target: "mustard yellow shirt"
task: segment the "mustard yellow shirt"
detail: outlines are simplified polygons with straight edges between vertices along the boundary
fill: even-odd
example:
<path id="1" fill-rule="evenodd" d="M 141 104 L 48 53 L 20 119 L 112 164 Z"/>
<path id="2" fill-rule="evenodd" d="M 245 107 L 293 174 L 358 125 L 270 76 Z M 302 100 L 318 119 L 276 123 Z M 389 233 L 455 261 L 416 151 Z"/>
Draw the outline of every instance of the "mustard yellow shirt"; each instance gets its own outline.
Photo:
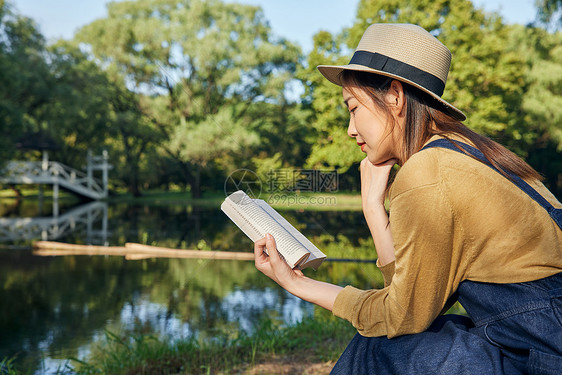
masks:
<path id="1" fill-rule="evenodd" d="M 333 314 L 351 322 L 361 335 L 368 336 L 384 336 L 391 337 L 425 331 L 442 310 L 448 300 L 463 280 L 493 283 L 514 283 L 536 280 L 562 272 L 562 231 L 542 207 L 510 181 L 486 165 L 468 156 L 455 151 L 441 148 L 430 148 L 413 155 L 400 169 L 390 190 L 390 220 L 395 249 L 396 261 L 381 268 L 385 281 L 385 288 L 375 290 L 360 290 L 347 285 L 337 296 L 333 308 Z M 528 182 L 557 209 L 562 206 L 541 182 Z"/>

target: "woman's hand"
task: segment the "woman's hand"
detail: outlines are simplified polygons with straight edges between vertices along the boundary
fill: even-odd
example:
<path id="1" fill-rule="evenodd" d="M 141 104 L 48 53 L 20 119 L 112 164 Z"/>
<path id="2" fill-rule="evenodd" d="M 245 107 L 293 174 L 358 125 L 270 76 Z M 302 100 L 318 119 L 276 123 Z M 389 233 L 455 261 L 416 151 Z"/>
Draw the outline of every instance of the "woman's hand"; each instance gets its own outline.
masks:
<path id="1" fill-rule="evenodd" d="M 274 238 L 271 234 L 266 234 L 266 237 L 255 242 L 254 251 L 256 268 L 284 288 L 290 291 L 292 285 L 296 283 L 298 279 L 304 276 L 300 270 L 292 269 L 290 267 L 279 255 Z M 264 252 L 267 247 L 267 254 Z"/>
<path id="2" fill-rule="evenodd" d="M 363 210 L 367 215 L 366 208 L 370 208 L 384 206 L 385 195 L 391 169 L 397 163 L 397 159 L 391 159 L 383 163 L 375 165 L 366 158 L 362 160 L 360 165 L 361 183 L 361 193 Z"/>
<path id="3" fill-rule="evenodd" d="M 379 261 L 379 265 L 383 266 L 395 260 L 395 252 L 393 240 L 390 228 L 389 218 L 384 206 L 385 195 L 391 169 L 398 160 L 392 159 L 380 164 L 374 165 L 366 158 L 361 163 L 361 193 L 363 212 L 370 231 L 373 238 Z"/>
<path id="4" fill-rule="evenodd" d="M 331 311 L 336 297 L 342 289 L 340 286 L 311 279 L 307 277 L 299 270 L 294 270 L 279 256 L 274 239 L 270 234 L 266 234 L 266 237 L 255 242 L 254 251 L 256 268 L 289 292 L 298 297 L 322 307 Z M 264 253 L 267 247 L 268 254 Z"/>

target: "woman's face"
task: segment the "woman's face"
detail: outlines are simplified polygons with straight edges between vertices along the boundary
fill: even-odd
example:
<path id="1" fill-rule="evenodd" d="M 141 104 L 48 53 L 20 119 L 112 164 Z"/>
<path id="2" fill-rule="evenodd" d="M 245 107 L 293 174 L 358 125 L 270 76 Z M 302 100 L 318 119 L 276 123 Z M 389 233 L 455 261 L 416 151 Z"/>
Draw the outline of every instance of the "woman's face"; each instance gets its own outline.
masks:
<path id="1" fill-rule="evenodd" d="M 345 87 L 343 89 L 343 99 L 350 113 L 350 119 L 348 129 L 348 135 L 356 139 L 357 143 L 366 154 L 369 161 L 373 164 L 379 164 L 394 158 L 398 158 L 395 136 L 396 131 L 389 132 L 387 129 L 390 125 L 386 113 L 376 107 L 369 95 L 361 88 L 353 87 L 353 93 Z"/>

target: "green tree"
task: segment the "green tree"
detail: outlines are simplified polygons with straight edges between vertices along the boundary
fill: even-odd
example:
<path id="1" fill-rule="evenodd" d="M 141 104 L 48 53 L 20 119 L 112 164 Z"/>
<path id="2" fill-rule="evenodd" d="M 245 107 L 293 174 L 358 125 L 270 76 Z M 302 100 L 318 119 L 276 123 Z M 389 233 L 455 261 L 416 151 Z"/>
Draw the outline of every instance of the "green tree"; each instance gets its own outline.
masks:
<path id="1" fill-rule="evenodd" d="M 185 182 L 190 185 L 193 196 L 200 196 L 199 171 L 212 163 L 219 155 L 242 153 L 256 142 L 254 119 L 245 117 L 249 107 L 258 102 L 283 103 L 285 85 L 295 68 L 299 55 L 299 49 L 285 41 L 274 41 L 260 8 L 232 3 L 225 4 L 217 0 L 144 0 L 109 3 L 107 18 L 98 20 L 80 30 L 76 39 L 87 44 L 100 63 L 125 78 L 129 88 L 145 95 L 143 112 L 163 134 L 164 138 L 160 145 L 164 153 L 178 163 Z"/>
<path id="2" fill-rule="evenodd" d="M 525 93 L 523 104 L 523 108 L 532 116 L 532 121 L 541 133 L 546 133 L 551 140 L 555 143 L 558 151 L 562 151 L 562 33 L 548 34 L 544 30 L 535 30 L 536 45 L 538 48 L 533 51 L 534 59 L 528 74 L 528 79 L 530 83 L 529 89 Z"/>
<path id="3" fill-rule="evenodd" d="M 48 132 L 57 142 L 58 148 L 53 154 L 53 159 L 64 163 L 76 168 L 81 168 L 85 163 L 88 150 L 100 153 L 109 134 L 111 126 L 111 108 L 109 104 L 112 93 L 110 89 L 110 82 L 106 74 L 78 48 L 69 42 L 61 40 L 48 47 L 45 55 L 48 62 L 49 97 L 35 114 L 35 120 L 40 128 Z"/>
<path id="4" fill-rule="evenodd" d="M 162 139 L 162 135 L 154 127 L 151 121 L 144 116 L 142 110 L 142 103 L 138 95 L 126 88 L 124 83 L 117 78 L 109 86 L 111 93 L 109 100 L 111 111 L 111 119 L 109 132 L 110 138 L 105 142 L 116 155 L 112 158 L 117 167 L 115 173 L 117 178 L 126 184 L 128 191 L 137 197 L 141 195 L 141 185 L 148 176 L 144 176 L 143 173 L 151 173 L 145 167 L 147 154 L 151 153 L 156 143 Z"/>
<path id="5" fill-rule="evenodd" d="M 59 148 L 52 153 L 53 158 L 78 169 L 84 164 L 88 149 L 99 155 L 104 148 L 109 151 L 111 163 L 116 167 L 112 174 L 112 180 L 126 185 L 128 190 L 135 196 L 140 195 L 140 175 L 143 156 L 149 146 L 159 139 L 160 134 L 155 132 L 147 119 L 142 116 L 138 95 L 127 89 L 120 76 L 111 77 L 105 72 L 83 51 L 73 43 L 61 40 L 49 47 L 46 54 L 48 62 L 49 97 L 35 113 L 34 120 L 41 129 L 45 129 L 57 141 Z"/>
<path id="6" fill-rule="evenodd" d="M 31 19 L 18 15 L 13 12 L 9 3 L 0 0 L 0 72 L 0 131 L 3 135 L 0 139 L 0 163 L 14 156 L 15 145 L 24 132 L 38 131 L 38 125 L 35 119 L 36 112 L 45 104 L 49 97 L 48 68 L 44 60 L 45 46 L 44 39 Z"/>
<path id="7" fill-rule="evenodd" d="M 517 124 L 512 128 L 512 138 L 518 142 L 515 146 L 521 155 L 525 157 L 532 166 L 546 178 L 545 182 L 554 193 L 558 195 L 562 194 L 562 131 L 562 32 L 550 33 L 541 28 L 513 25 L 511 30 L 507 45 L 508 48 L 524 57 L 525 63 L 522 67 L 525 78 L 523 89 L 522 102 Z"/>
<path id="8" fill-rule="evenodd" d="M 341 98 L 341 88 L 329 82 L 317 71 L 316 66 L 323 64 L 347 64 L 350 58 L 344 55 L 347 50 L 345 41 L 347 37 L 346 30 L 335 36 L 326 31 L 321 31 L 314 36 L 314 48 L 307 57 L 307 66 L 297 71 L 297 77 L 302 81 L 306 88 L 304 102 L 308 104 L 312 110 L 309 121 L 315 132 L 315 138 L 312 142 L 312 147 L 310 155 L 307 161 L 307 166 L 311 168 L 337 168 L 342 174 L 354 163 L 359 162 L 363 157 L 362 153 L 357 150 L 357 146 L 347 135 L 348 115 Z"/>
<path id="9" fill-rule="evenodd" d="M 562 24 L 562 0 L 535 0 L 535 4 L 538 10 L 538 17 L 541 22 L 546 25 L 553 24 L 557 25 L 559 28 Z"/>

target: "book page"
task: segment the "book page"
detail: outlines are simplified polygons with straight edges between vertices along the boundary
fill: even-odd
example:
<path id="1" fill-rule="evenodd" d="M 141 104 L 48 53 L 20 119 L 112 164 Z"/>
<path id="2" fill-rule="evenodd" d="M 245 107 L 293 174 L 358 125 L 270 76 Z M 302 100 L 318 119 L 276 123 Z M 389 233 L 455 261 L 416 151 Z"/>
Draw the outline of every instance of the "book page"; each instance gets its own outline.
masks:
<path id="1" fill-rule="evenodd" d="M 251 239 L 255 242 L 256 240 L 264 237 L 266 233 L 272 234 L 276 241 L 280 253 L 285 259 L 289 265 L 293 268 L 300 262 L 308 257 L 309 253 L 303 244 L 298 241 L 279 223 L 267 212 L 251 198 L 247 196 L 244 192 L 238 191 L 226 198 L 223 205 L 230 206 L 227 210 L 223 210 L 244 232 Z M 230 211 L 232 216 L 238 214 L 240 218 L 232 218 L 226 211 Z"/>
<path id="2" fill-rule="evenodd" d="M 326 255 L 320 250 L 305 236 L 292 225 L 281 215 L 266 202 L 257 198 L 255 202 L 265 211 L 271 216 L 280 224 L 297 240 L 311 253 L 306 262 L 310 262 L 316 259 L 325 259 Z M 322 261 L 314 263 L 319 265 Z M 317 266 L 313 267 L 317 269 Z"/>
<path id="3" fill-rule="evenodd" d="M 229 201 L 224 201 L 221 205 L 221 209 L 250 239 L 254 242 L 264 237 L 266 233 L 263 233 L 257 228 L 240 213 L 236 206 Z"/>

